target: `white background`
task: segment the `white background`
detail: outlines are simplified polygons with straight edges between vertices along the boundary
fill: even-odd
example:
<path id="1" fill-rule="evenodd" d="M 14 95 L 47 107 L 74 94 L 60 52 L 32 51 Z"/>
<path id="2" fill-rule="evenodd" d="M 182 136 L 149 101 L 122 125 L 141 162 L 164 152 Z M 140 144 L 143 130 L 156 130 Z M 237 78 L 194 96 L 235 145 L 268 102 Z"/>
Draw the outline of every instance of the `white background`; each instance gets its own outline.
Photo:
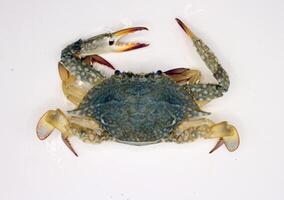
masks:
<path id="1" fill-rule="evenodd" d="M 51 1 L 28 0 L 0 0 L 0 103 L 1 107 L 0 118 L 1 131 L 0 144 L 0 200 L 21 199 L 48 199 L 149 200 L 228 199 L 232 200 L 247 199 L 284 199 L 283 191 L 284 179 L 283 133 L 284 39 L 283 16 L 284 4 L 282 0 L 242 0 L 234 1 L 222 0 L 136 1 L 132 0 L 116 1 L 80 0 Z M 164 70 L 176 67 L 188 67 L 201 69 L 205 81 L 213 81 L 210 73 L 195 52 L 191 42 L 174 21 L 174 17 L 181 17 L 214 50 L 230 75 L 231 85 L 229 92 L 223 97 L 212 102 L 203 109 L 212 113 L 210 118 L 216 121 L 228 120 L 238 128 L 241 138 L 241 146 L 236 152 L 230 153 L 223 147 L 213 154 L 207 154 L 216 141 L 201 140 L 188 144 L 161 144 L 138 147 L 109 142 L 98 145 L 86 144 L 73 137 L 72 142 L 79 154 L 78 158 L 72 155 L 62 142 L 59 133 L 55 132 L 45 141 L 39 141 L 36 136 L 35 127 L 38 120 L 46 110 L 56 108 L 66 109 L 71 107 L 62 94 L 57 68 L 60 52 L 65 46 L 81 37 L 86 38 L 104 32 L 132 26 L 147 26 L 150 31 L 137 33 L 132 39 L 151 42 L 151 47 L 126 53 L 104 55 L 110 62 L 121 70 L 130 70 L 134 72 L 148 72 L 160 69 Z"/>

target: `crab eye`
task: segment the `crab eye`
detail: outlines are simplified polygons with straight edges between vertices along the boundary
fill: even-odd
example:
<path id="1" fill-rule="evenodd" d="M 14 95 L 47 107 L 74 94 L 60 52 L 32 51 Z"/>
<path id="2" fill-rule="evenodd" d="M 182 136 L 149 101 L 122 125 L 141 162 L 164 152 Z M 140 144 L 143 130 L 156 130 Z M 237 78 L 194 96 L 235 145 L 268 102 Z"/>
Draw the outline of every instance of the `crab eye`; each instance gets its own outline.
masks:
<path id="1" fill-rule="evenodd" d="M 82 40 L 81 39 L 77 41 L 71 46 L 73 47 L 71 47 L 73 51 L 80 51 L 81 49 Z"/>
<path id="2" fill-rule="evenodd" d="M 122 73 L 118 70 L 115 70 L 114 74 L 116 75 L 120 75 Z"/>
<path id="3" fill-rule="evenodd" d="M 159 69 L 156 73 L 158 74 L 156 75 L 161 75 L 162 73 L 161 69 L 160 71 Z"/>
<path id="4" fill-rule="evenodd" d="M 110 40 L 109 43 L 110 46 L 114 44 L 114 40 Z"/>

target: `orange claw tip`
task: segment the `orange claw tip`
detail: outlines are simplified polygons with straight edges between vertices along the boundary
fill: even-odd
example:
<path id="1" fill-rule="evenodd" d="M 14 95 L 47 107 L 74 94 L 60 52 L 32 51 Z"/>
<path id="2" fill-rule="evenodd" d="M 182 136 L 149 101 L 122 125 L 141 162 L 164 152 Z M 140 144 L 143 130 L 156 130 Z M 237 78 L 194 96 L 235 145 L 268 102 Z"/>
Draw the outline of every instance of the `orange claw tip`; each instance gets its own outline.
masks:
<path id="1" fill-rule="evenodd" d="M 132 30 L 131 32 L 140 31 L 144 30 L 148 31 L 149 29 L 146 27 L 134 27 L 130 28 L 126 28 Z"/>
<path id="2" fill-rule="evenodd" d="M 190 37 L 194 36 L 193 32 L 180 20 L 181 19 L 176 18 L 175 19 L 180 26 Z"/>
<path id="3" fill-rule="evenodd" d="M 135 43 L 131 44 L 131 43 L 127 45 L 125 45 L 125 49 L 122 51 L 128 51 L 136 49 L 143 48 L 149 46 L 149 44 L 143 43 Z"/>
<path id="4" fill-rule="evenodd" d="M 142 43 L 136 42 L 122 42 L 121 39 L 125 36 L 131 33 L 133 33 L 137 31 L 146 30 L 148 30 L 148 28 L 144 27 L 130 27 L 132 28 L 128 28 L 117 31 L 113 33 L 112 34 L 114 41 L 114 46 L 113 44 L 114 51 L 121 52 L 129 51 L 132 50 L 149 46 L 149 44 Z"/>
<path id="5" fill-rule="evenodd" d="M 148 32 L 148 28 L 144 27 L 130 27 L 132 28 L 128 28 L 117 31 L 113 33 L 113 36 L 118 37 L 120 37 L 128 34 L 131 33 L 138 31 L 147 30 Z"/>
<path id="6" fill-rule="evenodd" d="M 129 51 L 137 49 L 142 48 L 149 46 L 149 44 L 143 43 L 129 43 L 123 44 L 122 42 L 122 44 L 117 46 L 116 49 L 116 51 L 121 52 Z"/>

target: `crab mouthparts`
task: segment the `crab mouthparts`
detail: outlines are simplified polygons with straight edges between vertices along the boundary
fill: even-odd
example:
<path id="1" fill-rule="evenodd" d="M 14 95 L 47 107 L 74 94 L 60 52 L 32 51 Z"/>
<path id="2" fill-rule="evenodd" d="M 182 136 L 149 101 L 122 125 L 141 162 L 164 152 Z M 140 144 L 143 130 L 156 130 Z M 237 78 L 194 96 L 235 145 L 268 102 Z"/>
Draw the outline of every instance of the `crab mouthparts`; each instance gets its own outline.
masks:
<path id="1" fill-rule="evenodd" d="M 121 42 L 121 39 L 125 36 L 131 33 L 138 32 L 136 31 L 149 30 L 145 27 L 133 27 L 131 28 L 123 29 L 113 33 L 113 36 L 115 40 L 114 43 L 116 51 L 123 52 L 145 47 L 149 46 L 150 45 L 145 43 L 141 43 L 129 42 L 130 43 Z"/>

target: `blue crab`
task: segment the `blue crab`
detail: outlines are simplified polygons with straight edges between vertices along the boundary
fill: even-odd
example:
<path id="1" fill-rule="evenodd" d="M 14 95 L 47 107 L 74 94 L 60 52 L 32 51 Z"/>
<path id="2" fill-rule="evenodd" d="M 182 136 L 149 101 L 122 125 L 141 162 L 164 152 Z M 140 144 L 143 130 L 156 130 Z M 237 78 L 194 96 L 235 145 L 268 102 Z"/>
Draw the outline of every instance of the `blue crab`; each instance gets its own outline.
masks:
<path id="1" fill-rule="evenodd" d="M 38 139 L 45 140 L 55 128 L 61 132 L 63 141 L 72 152 L 77 155 L 68 138 L 75 135 L 85 142 L 97 143 L 110 140 L 133 145 L 143 145 L 156 143 L 164 141 L 169 142 L 183 143 L 196 140 L 198 137 L 207 139 L 218 138 L 218 142 L 210 152 L 211 153 L 224 144 L 229 151 L 235 151 L 239 145 L 239 136 L 235 127 L 227 122 L 216 123 L 204 117 L 210 113 L 201 110 L 201 107 L 213 99 L 220 97 L 229 89 L 229 77 L 218 61 L 216 57 L 206 44 L 199 38 L 180 20 L 176 19 L 179 25 L 192 40 L 199 54 L 217 81 L 217 84 L 200 82 L 201 72 L 197 70 L 182 68 L 176 68 L 164 72 L 160 71 L 144 74 L 136 74 L 129 72 L 121 72 L 116 70 L 111 77 L 104 77 L 93 65 L 94 61 L 114 69 L 110 63 L 98 55 L 110 52 L 123 52 L 148 46 L 148 44 L 140 43 L 121 43 L 121 38 L 130 33 L 148 29 L 144 27 L 136 27 L 125 29 L 112 33 L 105 33 L 86 40 L 79 40 L 66 47 L 61 54 L 61 60 L 58 65 L 63 91 L 67 98 L 76 105 L 76 109 L 69 111 L 67 115 L 59 109 L 47 111 L 40 119 L 36 128 Z"/>

